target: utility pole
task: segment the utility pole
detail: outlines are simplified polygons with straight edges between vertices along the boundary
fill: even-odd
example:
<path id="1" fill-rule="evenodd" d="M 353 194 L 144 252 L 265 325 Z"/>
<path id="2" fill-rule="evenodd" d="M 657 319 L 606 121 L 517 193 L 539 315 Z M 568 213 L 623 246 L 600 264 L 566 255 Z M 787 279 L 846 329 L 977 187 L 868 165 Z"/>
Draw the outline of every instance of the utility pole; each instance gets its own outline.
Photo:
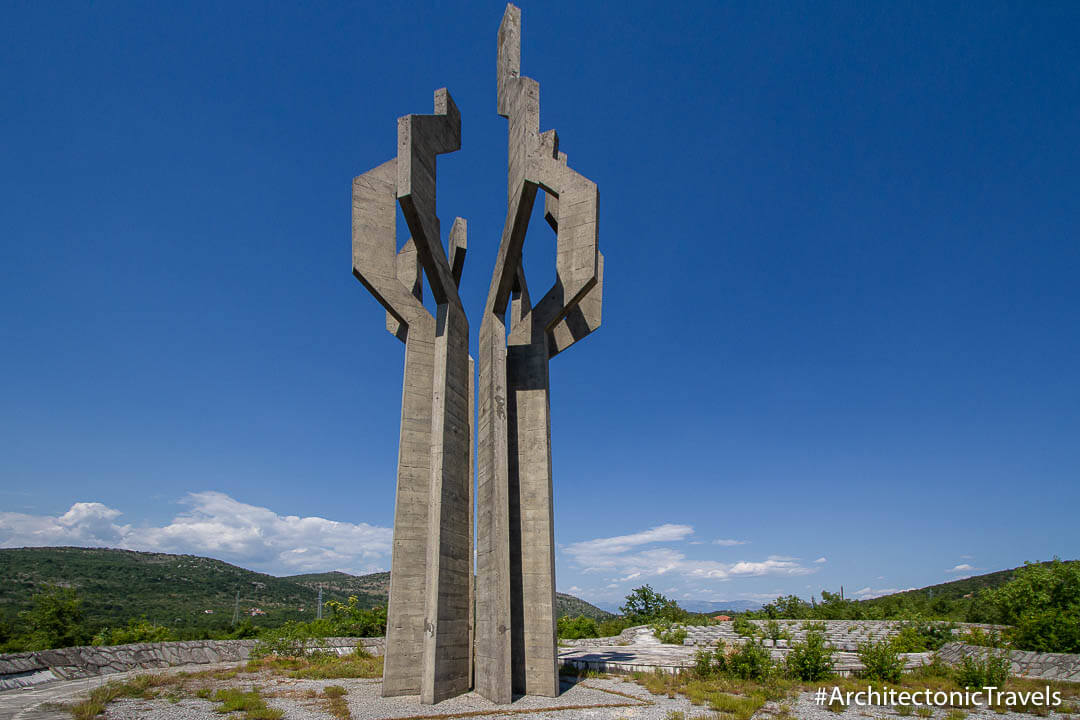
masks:
<path id="1" fill-rule="evenodd" d="M 316 614 L 316 619 L 322 619 L 323 615 L 323 589 L 320 585 L 318 593 L 317 605 Z"/>
<path id="2" fill-rule="evenodd" d="M 239 618 L 239 590 L 237 590 L 235 598 L 234 607 L 234 611 L 233 615 L 232 624 L 234 627 L 238 624 Z"/>

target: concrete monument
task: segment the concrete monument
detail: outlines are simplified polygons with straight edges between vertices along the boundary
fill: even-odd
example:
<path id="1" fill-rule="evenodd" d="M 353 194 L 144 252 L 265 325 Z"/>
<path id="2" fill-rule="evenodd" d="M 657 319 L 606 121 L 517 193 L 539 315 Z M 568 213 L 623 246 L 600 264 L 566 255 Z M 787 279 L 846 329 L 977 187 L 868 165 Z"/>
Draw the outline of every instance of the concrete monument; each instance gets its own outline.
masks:
<path id="1" fill-rule="evenodd" d="M 406 344 L 383 692 L 384 696 L 420 695 L 423 702 L 432 703 L 470 690 L 472 677 L 473 477 L 472 438 L 474 364 L 468 353 L 469 328 L 458 292 L 466 251 L 466 222 L 457 217 L 449 234 L 449 259 L 443 248 L 435 205 L 436 156 L 460 149 L 460 114 L 446 89 L 435 92 L 435 114 L 398 118 L 398 156 L 353 180 L 353 273 L 387 310 L 386 329 Z M 400 205 L 412 236 L 397 251 L 395 201 Z M 438 309 L 434 317 L 422 304 L 422 272 L 426 275 Z"/>
<path id="2" fill-rule="evenodd" d="M 600 325 L 603 265 L 597 242 L 598 198 L 597 185 L 570 168 L 554 131 L 539 132 L 539 83 L 520 75 L 521 12 L 509 4 L 498 32 L 497 109 L 509 122 L 508 211 L 480 329 L 479 498 L 475 624 L 473 628 L 473 469 L 474 365 L 468 353 L 469 327 L 458 291 L 466 250 L 466 221 L 456 218 L 444 253 L 435 207 L 436 156 L 460 149 L 460 114 L 446 89 L 436 91 L 434 115 L 409 115 L 398 119 L 398 156 L 353 181 L 353 273 L 386 309 L 386 328 L 406 345 L 383 695 L 420 695 L 423 702 L 434 703 L 472 688 L 493 702 L 509 703 L 514 693 L 555 696 L 559 693 L 556 644 L 555 588 L 548 362 Z M 544 191 L 546 219 L 556 233 L 556 283 L 534 306 L 526 285 L 521 253 L 535 198 Z M 412 236 L 397 250 L 395 200 L 401 209 Z M 437 307 L 434 317 L 422 304 L 422 279 L 425 274 Z"/>
<path id="3" fill-rule="evenodd" d="M 497 112 L 509 120 L 509 170 L 507 215 L 480 329 L 478 534 L 476 612 L 476 691 L 499 704 L 510 702 L 514 693 L 555 696 L 559 693 L 556 638 L 554 554 L 548 360 L 597 328 L 601 319 L 603 258 L 598 249 L 598 192 L 595 184 L 569 167 L 555 131 L 539 131 L 539 83 L 520 74 L 521 11 L 508 4 L 498 34 L 497 69 Z M 530 300 L 522 264 L 523 243 L 538 190 L 545 193 L 545 217 L 556 233 L 556 284 L 533 306 Z M 507 309 L 510 313 L 509 338 L 506 323 Z"/>

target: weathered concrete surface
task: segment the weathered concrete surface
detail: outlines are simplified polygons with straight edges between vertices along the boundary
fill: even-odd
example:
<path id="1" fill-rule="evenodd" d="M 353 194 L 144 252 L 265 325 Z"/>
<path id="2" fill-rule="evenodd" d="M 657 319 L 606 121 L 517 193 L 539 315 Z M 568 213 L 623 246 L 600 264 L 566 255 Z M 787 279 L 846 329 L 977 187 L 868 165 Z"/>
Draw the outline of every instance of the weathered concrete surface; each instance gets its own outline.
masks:
<path id="1" fill-rule="evenodd" d="M 0 654 L 0 689 L 32 685 L 59 679 L 76 679 L 100 676 L 135 669 L 157 669 L 180 665 L 246 661 L 257 640 L 205 640 L 131 644 L 115 646 L 83 646 L 31 652 Z M 384 638 L 320 638 L 307 644 L 310 649 L 343 653 L 350 652 L 359 645 L 376 655 L 383 655 L 385 644 Z"/>
<path id="2" fill-rule="evenodd" d="M 885 620 L 826 620 L 813 623 L 823 626 L 826 642 L 836 650 L 856 652 L 860 643 L 889 639 L 898 635 L 904 625 L 901 621 Z M 713 645 L 720 639 L 729 643 L 743 640 L 735 631 L 732 622 L 726 621 L 707 626 L 687 626 L 686 645 Z M 792 642 L 802 641 L 806 636 L 805 620 L 777 620 L 779 628 L 789 635 Z M 978 628 L 986 631 L 1003 630 L 1005 626 L 965 623 L 958 623 L 956 633 L 971 628 Z M 759 635 L 764 633 L 768 620 L 751 620 L 757 626 Z M 790 641 L 780 640 L 782 647 Z"/>
<path id="3" fill-rule="evenodd" d="M 384 668 L 383 692 L 389 696 L 419 694 L 428 704 L 468 690 L 471 685 L 472 486 L 471 361 L 468 351 L 469 328 L 458 292 L 466 251 L 466 221 L 457 217 L 450 234 L 449 259 L 442 245 L 439 220 L 435 212 L 436 156 L 460 149 L 460 114 L 447 90 L 436 90 L 433 115 L 407 115 L 398 120 L 398 157 L 356 178 L 353 184 L 353 273 L 387 310 L 387 329 L 406 344 L 388 622 L 388 651 Z M 396 251 L 395 202 L 400 206 L 413 236 Z M 422 304 L 422 274 L 427 277 L 438 307 L 434 317 Z"/>
<path id="4" fill-rule="evenodd" d="M 964 657 L 983 658 L 989 654 L 1006 655 L 1010 662 L 1010 670 L 1011 674 L 1027 678 L 1076 682 L 1080 682 L 1080 655 L 1061 653 L 1039 653 L 1030 651 L 1012 650 L 1005 651 L 957 643 L 947 643 L 937 653 L 942 660 L 950 664 L 959 664 Z"/>
<path id="5" fill-rule="evenodd" d="M 548 360 L 597 328 L 600 323 L 603 259 L 597 248 L 598 196 L 596 185 L 570 168 L 554 131 L 539 132 L 539 83 L 520 74 L 521 14 L 517 7 L 508 5 L 498 32 L 497 69 L 497 111 L 508 120 L 508 211 L 480 329 L 478 562 L 476 690 L 486 698 L 504 704 L 516 693 L 553 696 L 559 693 L 556 646 L 554 556 Z M 556 282 L 534 307 L 530 301 L 522 264 L 522 248 L 536 195 L 542 189 L 545 194 L 546 218 L 556 233 Z M 512 301 L 508 347 L 505 315 Z"/>
<path id="6" fill-rule="evenodd" d="M 693 667 L 697 649 L 685 646 L 654 644 L 645 645 L 636 644 L 624 646 L 605 646 L 582 648 L 560 648 L 559 663 L 583 669 L 605 672 L 652 672 L 657 670 L 673 673 Z M 864 667 L 855 653 L 840 651 L 833 654 L 834 672 L 842 676 L 854 675 Z M 901 655 L 906 669 L 913 669 L 929 663 L 934 653 L 909 653 Z M 784 662 L 788 649 L 777 648 L 769 650 L 774 662 Z"/>
<path id="7" fill-rule="evenodd" d="M 145 672 L 142 668 L 108 675 L 93 676 L 72 680 L 59 680 L 35 686 L 0 691 L 0 720 L 71 720 L 71 713 L 62 706 L 80 701 L 86 697 L 90 691 L 108 682 L 123 680 Z M 155 671 L 161 673 L 194 672 L 215 669 L 222 669 L 235 666 L 234 662 L 209 664 L 184 665 Z"/>

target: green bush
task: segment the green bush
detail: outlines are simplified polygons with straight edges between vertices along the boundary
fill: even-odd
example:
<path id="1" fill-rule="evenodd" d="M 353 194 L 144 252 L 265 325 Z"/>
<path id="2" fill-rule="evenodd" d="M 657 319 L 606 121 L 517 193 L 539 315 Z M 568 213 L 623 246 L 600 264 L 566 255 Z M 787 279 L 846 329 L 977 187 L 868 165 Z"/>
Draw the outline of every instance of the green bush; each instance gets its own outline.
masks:
<path id="1" fill-rule="evenodd" d="M 953 639 L 955 624 L 916 619 L 902 622 L 897 635 L 893 637 L 892 642 L 898 652 L 907 653 L 934 651 Z"/>
<path id="2" fill-rule="evenodd" d="M 1000 587 L 984 592 L 980 596 L 978 620 L 1014 626 L 1007 638 L 1015 648 L 1040 652 L 1080 653 L 1080 562 L 1063 563 L 1058 557 L 1048 564 L 1025 563 L 1025 567 L 1018 569 L 1011 581 Z"/>
<path id="3" fill-rule="evenodd" d="M 170 641 L 177 639 L 169 627 L 153 624 L 144 617 L 138 620 L 130 619 L 126 628 L 104 628 L 95 635 L 91 642 L 92 645 L 101 646 Z"/>
<path id="4" fill-rule="evenodd" d="M 988 631 L 978 627 L 968 628 L 963 634 L 954 637 L 954 639 L 964 644 L 983 647 L 1000 648 L 1006 647 L 1008 643 L 1005 641 L 1000 632 L 993 630 Z"/>
<path id="5" fill-rule="evenodd" d="M 786 659 L 787 672 L 793 677 L 805 681 L 816 681 L 824 678 L 832 673 L 833 664 L 832 655 L 834 649 L 827 645 L 825 638 L 824 625 L 820 623 L 808 623 L 803 626 L 806 631 L 805 639 L 792 645 L 788 652 Z"/>
<path id="6" fill-rule="evenodd" d="M 691 614 L 678 606 L 676 602 L 653 590 L 650 585 L 644 585 L 631 591 L 626 597 L 624 605 L 619 609 L 632 624 L 650 624 L 657 620 L 665 620 L 669 622 L 686 622 Z"/>
<path id="7" fill-rule="evenodd" d="M 775 619 L 771 619 L 766 622 L 764 633 L 764 635 L 772 641 L 774 645 L 780 640 L 791 640 L 791 635 L 787 631 L 782 629 L 779 623 Z"/>
<path id="8" fill-rule="evenodd" d="M 954 678 L 958 685 L 971 688 L 978 688 L 992 686 L 1001 687 L 1008 680 L 1010 673 L 1010 663 L 1006 653 L 989 651 L 982 659 L 969 656 L 965 656 L 955 669 Z"/>
<path id="9" fill-rule="evenodd" d="M 867 642 L 858 645 L 858 656 L 864 667 L 861 677 L 869 680 L 898 683 L 904 670 L 904 662 L 895 646 L 889 640 L 881 640 L 876 642 Z"/>
<path id="10" fill-rule="evenodd" d="M 580 615 L 575 618 L 564 616 L 557 619 L 557 629 L 558 637 L 566 639 L 593 638 L 600 636 L 598 626 L 594 619 Z"/>
<path id="11" fill-rule="evenodd" d="M 272 630 L 264 631 L 250 653 L 252 658 L 259 658 L 272 655 L 283 657 L 303 657 L 309 654 L 309 642 L 318 636 L 312 634 L 311 623 L 304 623 L 289 621 L 280 627 Z"/>
<path id="12" fill-rule="evenodd" d="M 624 630 L 633 625 L 628 619 L 619 617 L 613 619 L 605 620 L 599 623 L 597 629 L 598 637 L 610 637 L 618 635 Z"/>
<path id="13" fill-rule="evenodd" d="M 746 638 L 754 638 L 758 633 L 758 629 L 756 625 L 749 620 L 743 615 L 736 615 L 733 620 L 733 624 L 732 628 L 736 634 Z"/>
<path id="14" fill-rule="evenodd" d="M 766 679 L 774 673 L 775 667 L 768 649 L 763 646 L 760 641 L 748 640 L 726 656 L 724 671 L 729 674 L 744 680 L 759 680 Z"/>
<path id="15" fill-rule="evenodd" d="M 324 604 L 331 612 L 330 618 L 323 618 L 327 625 L 327 632 L 322 637 L 336 636 L 347 637 L 377 637 L 384 636 L 386 632 L 387 615 L 385 606 L 366 609 L 359 606 L 359 600 L 357 596 L 350 596 L 347 603 L 331 600 Z"/>
<path id="16" fill-rule="evenodd" d="M 694 672 L 699 678 L 708 679 L 716 675 L 716 668 L 714 664 L 714 654 L 709 648 L 700 648 L 695 651 L 694 660 Z"/>
<path id="17" fill-rule="evenodd" d="M 670 644 L 683 645 L 688 633 L 685 628 L 666 619 L 662 619 L 652 623 L 653 634 L 664 644 Z"/>
<path id="18" fill-rule="evenodd" d="M 88 636 L 81 624 L 83 618 L 80 599 L 74 589 L 60 586 L 46 586 L 44 592 L 34 595 L 32 609 L 17 613 L 25 629 L 25 635 L 19 641 L 25 650 L 40 650 L 75 646 L 83 644 Z"/>
<path id="19" fill-rule="evenodd" d="M 810 616 L 813 609 L 812 606 L 794 595 L 778 596 L 774 602 L 765 605 L 762 610 L 763 614 L 768 618 L 793 619 L 804 619 Z"/>
<path id="20" fill-rule="evenodd" d="M 703 679 L 708 679 L 721 674 L 727 674 L 729 670 L 727 662 L 726 647 L 723 640 L 718 640 L 713 648 L 700 648 L 695 653 L 695 662 L 694 671 L 697 676 Z"/>

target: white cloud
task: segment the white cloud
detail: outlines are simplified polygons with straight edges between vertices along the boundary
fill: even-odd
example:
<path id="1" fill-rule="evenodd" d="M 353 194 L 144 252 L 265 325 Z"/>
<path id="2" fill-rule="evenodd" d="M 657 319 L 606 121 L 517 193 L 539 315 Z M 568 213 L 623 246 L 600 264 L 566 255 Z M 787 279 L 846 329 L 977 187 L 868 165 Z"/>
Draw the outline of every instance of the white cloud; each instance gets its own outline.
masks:
<path id="1" fill-rule="evenodd" d="M 718 539 L 713 541 L 713 544 L 726 547 L 744 545 L 750 542 L 745 540 L 727 539 Z"/>
<path id="2" fill-rule="evenodd" d="M 827 562 L 827 558 L 823 556 L 818 558 L 813 561 L 816 564 L 822 564 Z"/>
<path id="3" fill-rule="evenodd" d="M 971 571 L 976 569 L 972 565 L 964 563 L 965 564 L 959 564 L 946 571 L 951 573 Z"/>
<path id="4" fill-rule="evenodd" d="M 733 563 L 724 563 L 712 561 L 704 561 L 698 562 L 690 561 L 683 564 L 685 574 L 694 577 L 727 580 L 733 577 L 746 576 L 785 575 L 791 576 L 812 574 L 818 570 L 799 565 L 798 559 L 784 556 L 769 556 L 765 561 L 741 561 Z"/>
<path id="5" fill-rule="evenodd" d="M 126 549 L 206 555 L 256 569 L 283 574 L 337 569 L 357 573 L 370 572 L 385 568 L 392 544 L 392 529 L 383 527 L 335 521 L 319 517 L 302 517 L 278 514 L 268 508 L 242 503 L 221 492 L 208 491 L 190 494 L 180 502 L 190 507 L 163 526 L 135 527 L 114 522 L 123 513 L 100 503 L 75 503 L 64 515 L 56 516 L 0 513 L 0 547 L 73 545 L 87 547 L 117 547 Z"/>
<path id="6" fill-rule="evenodd" d="M 693 534 L 693 526 L 672 524 L 664 524 L 635 534 L 590 540 L 571 544 L 565 548 L 564 552 L 575 560 L 586 572 L 600 569 L 625 568 L 627 553 L 638 546 L 660 542 L 670 542 L 682 540 Z M 638 553 L 638 564 L 650 565 L 648 553 Z M 651 554 L 656 551 L 646 551 Z M 651 562 L 656 562 L 655 556 Z"/>
<path id="7" fill-rule="evenodd" d="M 816 572 L 818 568 L 808 568 L 801 565 L 797 558 L 774 555 L 760 561 L 719 562 L 710 560 L 691 560 L 675 549 L 663 547 L 639 549 L 641 545 L 679 541 L 684 540 L 694 532 L 692 526 L 667 524 L 634 534 L 590 540 L 568 545 L 564 551 L 583 572 L 606 570 L 618 573 L 623 577 L 609 580 L 613 585 L 645 576 L 676 574 L 689 578 L 727 580 L 732 578 L 771 575 L 804 575 Z"/>
<path id="8" fill-rule="evenodd" d="M 869 599 L 897 593 L 915 589 L 911 588 L 902 589 L 898 588 L 877 588 L 865 587 L 854 592 L 853 595 L 860 599 Z"/>
<path id="9" fill-rule="evenodd" d="M 106 546 L 118 544 L 130 530 L 130 526 L 112 523 L 121 513 L 100 503 L 94 502 L 77 502 L 67 512 L 59 516 L 32 515 L 8 512 L 0 513 L 0 547 L 39 546 Z"/>

